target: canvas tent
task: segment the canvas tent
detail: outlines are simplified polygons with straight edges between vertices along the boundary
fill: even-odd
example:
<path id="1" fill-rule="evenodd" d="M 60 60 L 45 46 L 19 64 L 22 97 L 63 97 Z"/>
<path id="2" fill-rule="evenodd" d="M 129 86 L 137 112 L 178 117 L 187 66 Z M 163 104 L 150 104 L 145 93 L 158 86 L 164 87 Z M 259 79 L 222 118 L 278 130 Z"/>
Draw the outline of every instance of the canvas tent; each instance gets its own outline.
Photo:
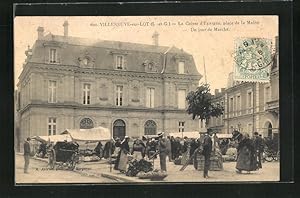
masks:
<path id="1" fill-rule="evenodd" d="M 46 143 L 50 141 L 50 142 L 55 143 L 59 141 L 60 142 L 66 141 L 68 142 L 72 141 L 72 139 L 70 135 L 68 134 L 62 134 L 64 135 L 59 135 L 43 136 L 35 136 L 31 137 L 31 139 L 36 140 L 40 142 Z"/>
<path id="2" fill-rule="evenodd" d="M 182 138 L 186 136 L 186 137 L 190 138 L 194 138 L 196 139 L 200 137 L 200 135 L 198 131 L 194 131 L 190 132 L 181 132 L 169 133 L 169 136 L 178 137 Z"/>
<path id="3" fill-rule="evenodd" d="M 198 131 L 193 131 L 191 132 L 181 132 L 169 133 L 169 136 L 172 136 L 176 138 L 176 137 L 180 137 L 182 138 L 186 136 L 186 137 L 190 138 L 194 138 L 196 139 L 200 137 L 200 135 Z M 222 139 L 227 138 L 232 138 L 232 134 L 226 134 L 218 133 L 216 134 L 218 138 Z"/>
<path id="4" fill-rule="evenodd" d="M 87 129 L 67 129 L 63 132 L 60 134 L 69 134 L 73 141 L 79 141 L 94 142 L 105 141 L 109 141 L 111 138 L 110 130 L 108 128 L 100 127 L 95 127 L 97 128 Z"/>

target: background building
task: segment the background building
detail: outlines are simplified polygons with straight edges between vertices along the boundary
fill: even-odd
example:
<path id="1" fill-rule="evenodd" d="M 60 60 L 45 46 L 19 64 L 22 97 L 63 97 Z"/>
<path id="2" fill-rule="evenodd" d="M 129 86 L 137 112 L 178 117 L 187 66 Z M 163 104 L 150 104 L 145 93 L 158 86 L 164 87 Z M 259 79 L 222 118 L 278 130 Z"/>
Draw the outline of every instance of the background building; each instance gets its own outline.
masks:
<path id="1" fill-rule="evenodd" d="M 228 88 L 222 90 L 220 94 L 218 90 L 215 91 L 214 103 L 222 104 L 224 101 L 224 115 L 217 118 L 212 118 L 209 123 L 208 127 L 211 128 L 216 129 L 224 133 L 230 133 L 235 129 L 240 131 L 249 133 L 252 137 L 253 132 L 257 131 L 265 137 L 274 137 L 278 136 L 279 130 L 279 77 L 278 50 L 275 50 L 273 63 L 271 67 L 270 78 L 270 83 L 237 82 L 233 80 L 233 73 L 230 73 L 228 79 Z M 278 38 L 277 36 L 275 49 L 278 49 Z"/>
<path id="2" fill-rule="evenodd" d="M 16 93 L 16 105 L 18 120 L 17 127 L 19 131 L 16 142 L 33 135 L 50 135 L 57 134 L 68 128 L 89 128 L 100 126 L 110 128 L 114 136 L 124 137 L 126 135 L 133 137 L 137 136 L 155 134 L 159 131 L 172 132 L 198 130 L 199 125 L 198 120 L 192 120 L 185 110 L 187 104 L 185 98 L 188 92 L 197 88 L 201 76 L 197 70 L 192 56 L 180 48 L 159 46 L 159 35 L 156 31 L 153 35 L 153 45 L 113 41 L 94 40 L 68 36 L 68 21 L 63 24 L 64 30 L 64 36 L 50 34 L 44 35 L 44 27 L 38 27 L 37 31 L 38 37 L 34 45 L 25 52 L 27 57 L 17 85 L 18 89 Z"/>

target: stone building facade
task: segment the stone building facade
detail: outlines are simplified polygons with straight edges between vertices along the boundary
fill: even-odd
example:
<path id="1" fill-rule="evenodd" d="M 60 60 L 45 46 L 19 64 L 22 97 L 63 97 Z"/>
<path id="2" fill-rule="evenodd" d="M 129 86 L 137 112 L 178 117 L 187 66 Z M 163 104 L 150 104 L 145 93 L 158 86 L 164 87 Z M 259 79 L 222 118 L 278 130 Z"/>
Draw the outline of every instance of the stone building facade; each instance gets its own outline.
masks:
<path id="1" fill-rule="evenodd" d="M 158 33 L 153 34 L 153 45 L 114 41 L 94 40 L 68 36 L 68 23 L 64 22 L 64 35 L 54 35 L 50 33 L 44 35 L 44 27 L 38 27 L 38 37 L 34 45 L 25 52 L 27 56 L 17 85 L 18 89 L 16 95 L 18 123 L 20 133 L 17 139 L 22 141 L 25 137 L 37 135 L 49 135 L 58 134 L 67 128 L 87 128 L 102 126 L 111 129 L 113 136 L 123 137 L 126 135 L 134 137 L 150 134 L 155 134 L 160 131 L 170 132 L 198 130 L 199 123 L 186 113 L 186 103 L 185 98 L 188 92 L 197 88 L 201 76 L 196 68 L 193 56 L 181 49 L 174 47 L 158 46 L 159 37 Z"/>
<path id="2" fill-rule="evenodd" d="M 279 132 L 279 77 L 278 50 L 275 50 L 273 63 L 271 66 L 270 79 L 270 83 L 237 82 L 233 80 L 233 73 L 230 73 L 228 79 L 228 85 L 226 89 L 218 90 L 215 91 L 214 99 L 213 103 L 218 103 L 223 105 L 224 109 L 224 114 L 217 118 L 212 118 L 209 123 L 208 127 L 219 131 L 223 133 L 230 133 L 234 130 L 238 130 L 242 132 L 246 132 L 250 134 L 250 137 L 256 131 L 260 133 L 265 137 L 271 137 L 278 136 Z M 277 42 L 278 44 L 278 37 L 276 40 L 276 49 L 278 49 Z"/>

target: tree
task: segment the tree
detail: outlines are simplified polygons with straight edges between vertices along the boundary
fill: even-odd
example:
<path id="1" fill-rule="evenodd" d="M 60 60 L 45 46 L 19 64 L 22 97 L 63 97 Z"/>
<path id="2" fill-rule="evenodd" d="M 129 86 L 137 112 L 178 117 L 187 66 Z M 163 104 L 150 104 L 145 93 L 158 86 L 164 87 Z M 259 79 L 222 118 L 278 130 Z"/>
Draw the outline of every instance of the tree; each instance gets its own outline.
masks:
<path id="1" fill-rule="evenodd" d="M 187 110 L 188 114 L 192 114 L 192 119 L 199 118 L 202 122 L 202 120 L 206 120 L 206 123 L 212 117 L 217 117 L 223 114 L 224 108 L 219 104 L 214 105 L 212 102 L 213 97 L 211 93 L 210 94 L 210 89 L 208 84 L 204 84 L 198 87 L 197 87 L 196 91 L 192 91 L 188 93 L 186 99 L 188 102 L 188 106 Z"/>

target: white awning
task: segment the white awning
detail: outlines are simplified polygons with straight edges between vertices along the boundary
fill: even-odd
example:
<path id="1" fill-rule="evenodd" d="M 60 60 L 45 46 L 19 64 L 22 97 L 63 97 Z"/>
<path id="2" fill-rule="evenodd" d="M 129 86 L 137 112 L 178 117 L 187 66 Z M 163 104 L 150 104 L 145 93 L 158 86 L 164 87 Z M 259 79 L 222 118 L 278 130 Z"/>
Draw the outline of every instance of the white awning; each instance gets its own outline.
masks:
<path id="1" fill-rule="evenodd" d="M 194 131 L 190 132 L 181 132 L 169 133 L 169 136 L 178 137 L 182 138 L 186 136 L 186 137 L 191 138 L 195 138 L 195 139 L 200 137 L 200 135 L 198 131 Z M 232 134 L 226 134 L 220 133 L 216 133 L 217 137 L 221 139 L 228 138 L 232 138 Z"/>
<path id="2" fill-rule="evenodd" d="M 71 137 L 73 141 L 81 141 L 94 142 L 103 141 L 107 141 L 111 139 L 111 134 L 109 129 L 108 128 L 100 127 L 95 127 L 97 128 L 87 129 L 67 129 L 63 132 L 60 134 L 69 134 Z"/>
<path id="3" fill-rule="evenodd" d="M 38 141 L 43 142 L 45 142 L 43 143 L 49 142 L 49 141 L 53 143 L 66 141 L 68 142 L 72 141 L 72 139 L 70 135 L 68 134 L 62 134 L 64 135 L 59 135 L 43 136 L 34 136 L 30 138 Z"/>

